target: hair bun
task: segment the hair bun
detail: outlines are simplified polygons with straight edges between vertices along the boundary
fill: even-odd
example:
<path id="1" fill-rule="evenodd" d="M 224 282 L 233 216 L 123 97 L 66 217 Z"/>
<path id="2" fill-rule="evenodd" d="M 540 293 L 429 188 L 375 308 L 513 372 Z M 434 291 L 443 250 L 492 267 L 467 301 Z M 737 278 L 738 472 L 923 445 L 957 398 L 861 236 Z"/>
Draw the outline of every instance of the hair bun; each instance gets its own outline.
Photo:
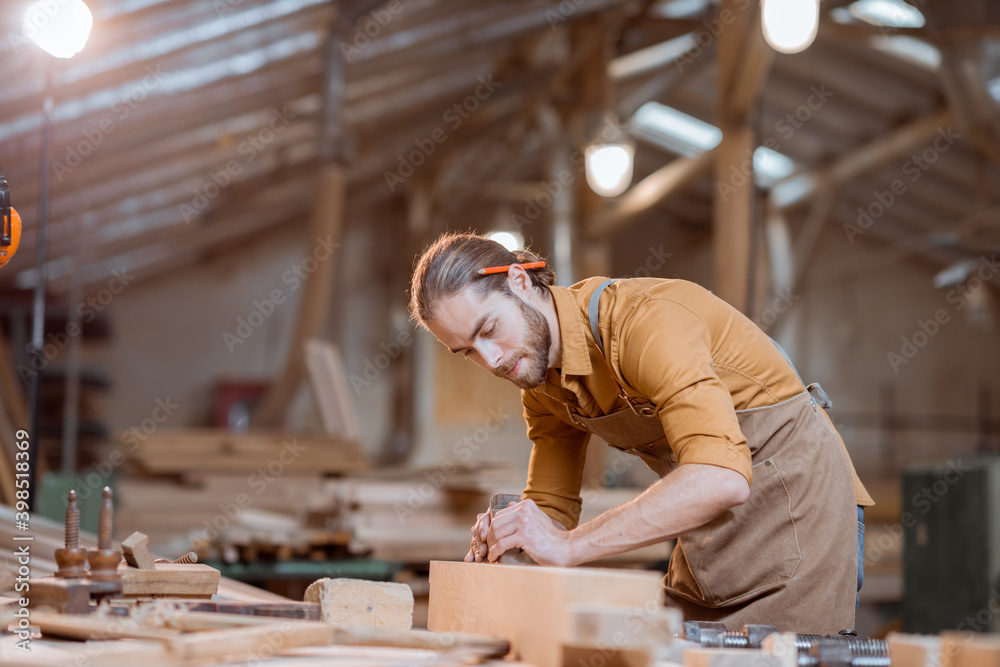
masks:
<path id="1" fill-rule="evenodd" d="M 546 261 L 546 266 L 536 269 L 531 269 L 529 272 L 538 286 L 552 286 L 555 282 L 555 273 Z M 512 251 L 518 263 L 522 264 L 526 263 L 542 261 L 543 258 L 526 249 Z"/>

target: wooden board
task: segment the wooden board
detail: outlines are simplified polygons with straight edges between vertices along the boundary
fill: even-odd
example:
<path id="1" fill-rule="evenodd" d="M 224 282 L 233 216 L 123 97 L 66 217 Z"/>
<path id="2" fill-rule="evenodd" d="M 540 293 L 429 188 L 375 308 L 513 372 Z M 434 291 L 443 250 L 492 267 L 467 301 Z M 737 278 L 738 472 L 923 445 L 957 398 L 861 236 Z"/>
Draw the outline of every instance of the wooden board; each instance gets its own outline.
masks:
<path id="1" fill-rule="evenodd" d="M 332 438 L 324 435 L 296 434 L 266 431 L 235 433 L 218 429 L 162 429 L 147 437 L 143 443 L 127 456 L 148 472 L 163 474 L 185 473 L 190 471 L 207 472 L 258 472 L 262 468 L 270 480 L 288 473 L 339 473 L 366 469 L 368 465 L 359 443 Z"/>
<path id="2" fill-rule="evenodd" d="M 15 457 L 16 449 L 15 430 L 10 422 L 4 405 L 0 402 L 0 502 L 13 506 L 16 502 L 15 473 Z"/>
<path id="3" fill-rule="evenodd" d="M 766 653 L 762 650 L 748 649 L 702 648 L 686 648 L 684 652 L 684 667 L 782 667 L 779 657 Z"/>
<path id="4" fill-rule="evenodd" d="M 619 606 L 595 604 L 566 606 L 570 619 L 568 639 L 562 644 L 562 661 L 564 666 L 573 667 L 601 664 L 605 667 L 644 667 L 653 663 L 657 656 L 660 647 L 672 643 L 674 637 L 682 631 L 683 616 L 679 609 L 664 607 L 652 610 L 637 609 L 633 606 Z"/>
<path id="5" fill-rule="evenodd" d="M 312 338 L 305 343 L 306 365 L 314 397 L 317 403 L 326 433 L 332 436 L 356 442 L 361 440 L 360 429 L 356 418 L 347 383 L 347 376 L 339 350 L 332 344 Z"/>
<path id="6" fill-rule="evenodd" d="M 890 633 L 887 638 L 893 667 L 940 667 L 943 663 L 941 652 L 941 638 L 936 636 L 899 633 Z"/>
<path id="7" fill-rule="evenodd" d="M 947 632 L 941 634 L 941 641 L 942 667 L 1000 667 L 1000 635 L 994 634 L 975 634 L 971 632 Z"/>
<path id="8" fill-rule="evenodd" d="M 572 641 L 571 606 L 577 604 L 601 604 L 633 607 L 638 610 L 658 611 L 662 607 L 661 573 L 633 570 L 626 571 L 595 568 L 564 568 L 435 561 L 430 564 L 430 587 L 428 629 L 440 632 L 458 632 L 494 635 L 510 640 L 512 647 L 511 656 L 542 667 L 562 667 L 562 644 Z"/>
<path id="9" fill-rule="evenodd" d="M 341 626 L 383 627 L 407 630 L 412 629 L 414 602 L 412 589 L 408 585 L 400 583 L 368 581 L 348 578 L 323 578 L 310 585 L 305 592 L 304 601 L 321 604 L 322 621 Z"/>
<path id="10" fill-rule="evenodd" d="M 286 411 L 305 373 L 305 341 L 314 337 L 321 331 L 331 300 L 334 272 L 339 256 L 334 250 L 332 255 L 317 263 L 317 269 L 306 276 L 285 366 L 282 373 L 270 387 L 255 409 L 252 419 L 254 425 L 277 426 L 282 423 Z M 309 254 L 314 254 L 314 247 L 325 242 L 338 247 L 344 220 L 344 204 L 346 197 L 346 178 L 342 166 L 326 165 L 319 175 L 315 205 L 307 239 Z"/>

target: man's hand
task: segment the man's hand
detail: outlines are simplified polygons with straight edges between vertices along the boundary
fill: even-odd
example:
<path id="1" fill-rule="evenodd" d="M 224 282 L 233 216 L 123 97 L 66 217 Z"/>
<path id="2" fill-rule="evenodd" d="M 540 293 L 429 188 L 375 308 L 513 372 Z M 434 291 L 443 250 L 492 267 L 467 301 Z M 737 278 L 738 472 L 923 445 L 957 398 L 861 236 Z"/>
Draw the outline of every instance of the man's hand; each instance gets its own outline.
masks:
<path id="1" fill-rule="evenodd" d="M 477 515 L 477 520 L 471 531 L 472 535 L 471 547 L 469 552 L 465 557 L 465 562 L 485 562 L 488 553 L 487 536 L 490 526 L 490 512 L 488 507 L 486 512 Z"/>
<path id="2" fill-rule="evenodd" d="M 493 563 L 509 549 L 520 547 L 540 565 L 571 565 L 570 533 L 556 523 L 538 508 L 534 501 L 529 499 L 517 503 L 513 503 L 506 508 L 497 512 L 488 528 L 487 537 L 488 550 L 487 557 Z"/>

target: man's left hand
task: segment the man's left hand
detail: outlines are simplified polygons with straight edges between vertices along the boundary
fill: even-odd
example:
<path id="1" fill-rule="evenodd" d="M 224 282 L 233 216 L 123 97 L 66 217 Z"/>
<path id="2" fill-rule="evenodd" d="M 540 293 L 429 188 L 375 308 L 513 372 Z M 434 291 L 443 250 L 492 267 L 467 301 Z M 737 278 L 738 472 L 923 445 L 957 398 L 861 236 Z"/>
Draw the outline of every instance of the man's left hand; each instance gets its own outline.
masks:
<path id="1" fill-rule="evenodd" d="M 534 501 L 529 499 L 511 505 L 495 514 L 487 533 L 488 555 L 489 562 L 494 562 L 506 551 L 519 546 L 540 565 L 566 566 L 571 564 L 570 532 L 557 526 L 553 520 L 538 508 Z"/>

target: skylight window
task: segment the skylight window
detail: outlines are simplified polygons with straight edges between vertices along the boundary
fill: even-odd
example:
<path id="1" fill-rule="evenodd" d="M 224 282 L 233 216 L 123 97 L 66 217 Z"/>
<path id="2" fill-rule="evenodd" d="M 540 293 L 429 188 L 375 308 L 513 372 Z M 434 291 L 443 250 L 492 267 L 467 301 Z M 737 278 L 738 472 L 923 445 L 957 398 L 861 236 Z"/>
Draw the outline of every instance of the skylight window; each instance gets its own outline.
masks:
<path id="1" fill-rule="evenodd" d="M 939 68 L 941 61 L 941 53 L 935 46 L 921 39 L 903 35 L 889 35 L 882 37 L 877 36 L 871 40 L 872 47 L 891 54 L 915 65 L 934 71 Z"/>
<path id="2" fill-rule="evenodd" d="M 857 19 L 873 25 L 894 28 L 922 28 L 925 23 L 924 17 L 918 9 L 902 0 L 857 0 L 847 8 L 851 16 Z"/>
<path id="3" fill-rule="evenodd" d="M 994 78 L 987 81 L 986 84 L 987 90 L 991 97 L 996 101 L 1000 102 L 1000 78 Z"/>
<path id="4" fill-rule="evenodd" d="M 759 146 L 754 151 L 753 163 L 758 185 L 768 187 L 790 176 L 795 171 L 795 164 L 792 159 L 767 147 Z"/>
<path id="5" fill-rule="evenodd" d="M 651 9 L 650 14 L 658 18 L 671 19 L 686 18 L 702 14 L 707 10 L 709 4 L 707 0 L 669 0 L 658 5 Z"/>
<path id="6" fill-rule="evenodd" d="M 688 157 L 694 157 L 717 146 L 722 138 L 722 133 L 717 127 L 671 107 L 654 102 L 648 102 L 641 107 L 632 118 L 630 130 L 636 136 L 656 144 L 672 152 Z M 790 158 L 769 148 L 758 146 L 754 152 L 753 161 L 757 185 L 768 187 L 794 173 L 796 164 Z"/>
<path id="7" fill-rule="evenodd" d="M 638 109 L 632 119 L 633 130 L 639 136 L 681 155 L 691 157 L 711 149 L 718 145 L 722 137 L 721 131 L 713 125 L 671 107 L 654 102 L 647 102 Z"/>

